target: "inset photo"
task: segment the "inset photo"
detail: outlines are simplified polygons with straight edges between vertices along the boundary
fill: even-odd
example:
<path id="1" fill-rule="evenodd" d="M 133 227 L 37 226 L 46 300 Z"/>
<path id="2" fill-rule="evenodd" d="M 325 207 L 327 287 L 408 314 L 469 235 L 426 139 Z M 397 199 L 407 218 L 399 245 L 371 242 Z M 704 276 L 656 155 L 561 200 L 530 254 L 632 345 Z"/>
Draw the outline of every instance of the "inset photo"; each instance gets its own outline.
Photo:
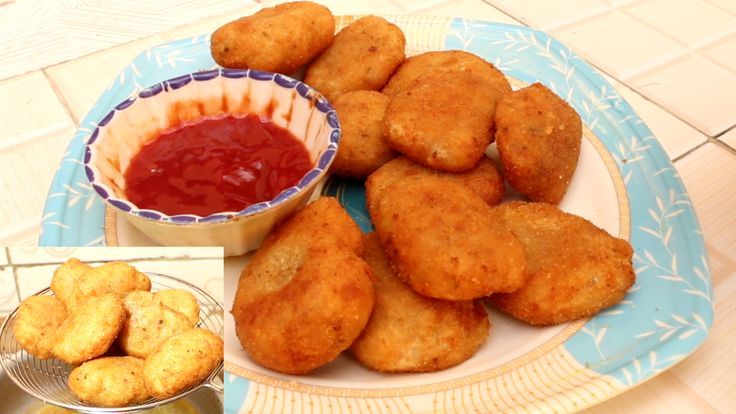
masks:
<path id="1" fill-rule="evenodd" d="M 199 414 L 223 413 L 223 284 L 223 247 L 98 247 L 70 248 L 3 247 L 0 254 L 0 386 L 5 398 L 0 399 L 0 412 L 38 414 L 77 412 L 137 412 Z"/>

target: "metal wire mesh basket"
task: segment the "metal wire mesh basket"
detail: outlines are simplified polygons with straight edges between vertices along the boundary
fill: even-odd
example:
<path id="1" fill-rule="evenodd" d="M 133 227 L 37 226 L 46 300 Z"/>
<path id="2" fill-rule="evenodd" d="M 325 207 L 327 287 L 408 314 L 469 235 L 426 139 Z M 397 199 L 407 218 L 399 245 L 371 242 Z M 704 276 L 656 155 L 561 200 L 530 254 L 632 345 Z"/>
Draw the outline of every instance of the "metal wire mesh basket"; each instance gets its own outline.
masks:
<path id="1" fill-rule="evenodd" d="M 11 328 L 17 317 L 17 307 L 7 318 L 0 328 L 0 364 L 7 374 L 21 389 L 44 402 L 69 409 L 87 413 L 124 412 L 133 412 L 152 408 L 169 403 L 184 397 L 204 387 L 210 388 L 222 394 L 223 386 L 222 374 L 223 362 L 202 382 L 170 398 L 161 400 L 150 398 L 139 405 L 115 408 L 103 408 L 90 406 L 81 401 L 72 393 L 67 384 L 70 372 L 74 367 L 57 359 L 42 360 L 28 353 L 21 348 Z M 201 289 L 191 284 L 173 277 L 153 272 L 145 272 L 150 278 L 153 291 L 168 289 L 180 289 L 187 290 L 195 296 L 200 306 L 200 317 L 197 327 L 209 330 L 222 337 L 224 333 L 224 311 L 222 305 Z M 36 295 L 52 295 L 48 288 L 37 293 Z"/>

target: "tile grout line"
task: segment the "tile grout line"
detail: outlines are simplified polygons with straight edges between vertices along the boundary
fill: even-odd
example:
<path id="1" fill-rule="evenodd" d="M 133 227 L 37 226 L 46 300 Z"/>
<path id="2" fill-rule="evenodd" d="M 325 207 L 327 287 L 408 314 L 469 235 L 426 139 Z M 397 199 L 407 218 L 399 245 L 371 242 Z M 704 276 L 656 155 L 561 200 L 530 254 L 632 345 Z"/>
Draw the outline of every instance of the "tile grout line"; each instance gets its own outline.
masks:
<path id="1" fill-rule="evenodd" d="M 18 303 L 22 302 L 21 301 L 20 293 L 19 280 L 16 266 L 13 264 L 10 252 L 10 248 L 8 246 L 4 246 L 5 255 L 8 263 L 7 266 L 11 267 L 11 272 L 12 272 L 15 285 L 16 297 L 18 299 Z"/>
<path id="2" fill-rule="evenodd" d="M 69 104 L 66 99 L 62 94 L 61 90 L 53 79 L 47 72 L 48 67 L 40 70 L 41 71 L 52 89 L 57 99 L 64 109 L 65 112 L 69 117 L 74 125 L 76 131 L 80 126 L 80 120 L 77 120 L 70 108 Z"/>

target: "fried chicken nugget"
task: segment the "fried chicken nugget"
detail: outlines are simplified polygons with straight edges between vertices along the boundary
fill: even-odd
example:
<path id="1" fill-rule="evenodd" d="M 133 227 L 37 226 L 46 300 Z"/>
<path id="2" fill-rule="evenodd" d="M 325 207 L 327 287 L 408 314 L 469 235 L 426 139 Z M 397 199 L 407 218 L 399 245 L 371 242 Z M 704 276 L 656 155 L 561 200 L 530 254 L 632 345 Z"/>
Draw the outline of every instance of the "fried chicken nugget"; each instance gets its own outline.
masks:
<path id="1" fill-rule="evenodd" d="M 359 90 L 381 90 L 393 72 L 405 59 L 405 37 L 400 28 L 380 17 L 374 16 L 365 16 L 348 25 L 336 35 L 332 44 L 308 66 L 305 76 L 304 82 L 321 92 L 328 100 L 333 101 L 341 94 Z"/>
<path id="2" fill-rule="evenodd" d="M 395 182 L 399 182 L 407 176 L 440 176 L 445 177 L 467 187 L 484 200 L 487 204 L 492 206 L 500 203 L 505 193 L 503 178 L 494 161 L 484 156 L 474 168 L 464 173 L 449 173 L 433 170 L 422 166 L 403 156 L 388 162 L 371 175 L 372 184 L 377 191 Z"/>
<path id="3" fill-rule="evenodd" d="M 99 296 L 94 296 L 87 299 L 76 309 L 72 310 L 57 331 L 55 342 L 52 348 L 52 352 L 57 358 L 74 365 L 84 362 L 104 354 L 115 340 L 125 320 L 125 310 L 121 300 L 117 295 L 110 293 Z"/>
<path id="4" fill-rule="evenodd" d="M 75 258 L 70 258 L 55 270 L 51 283 L 51 289 L 55 295 L 64 303 L 66 307 L 70 310 L 76 307 L 77 296 L 74 293 L 77 279 L 87 271 L 91 269 L 91 267 Z"/>
<path id="5" fill-rule="evenodd" d="M 493 294 L 488 301 L 499 309 L 519 319 L 534 325 L 553 325 L 591 316 L 600 310 L 618 303 L 636 280 L 632 265 L 632 249 L 628 242 L 614 237 L 583 218 L 564 212 L 551 204 L 541 203 L 510 202 L 495 208 L 494 212 L 518 237 L 524 246 L 527 256 L 529 279 L 520 289 L 512 293 Z"/>
<path id="6" fill-rule="evenodd" d="M 410 57 L 403 62 L 390 79 L 382 92 L 388 96 L 393 97 L 410 86 L 418 78 L 433 72 L 451 72 L 462 71 L 474 74 L 484 79 L 488 87 L 498 89 L 503 93 L 511 92 L 511 87 L 504 74 L 493 65 L 480 57 L 468 52 L 459 50 L 450 50 L 448 51 L 433 51 Z"/>
<path id="7" fill-rule="evenodd" d="M 366 327 L 350 348 L 352 353 L 362 364 L 371 369 L 383 372 L 430 372 L 444 369 L 458 364 L 472 357 L 488 336 L 490 324 L 487 314 L 480 300 L 454 302 L 428 298 L 417 293 L 403 282 L 393 271 L 376 233 L 365 235 L 365 259 L 369 264 L 375 279 L 376 301 L 371 317 Z"/>
<path id="8" fill-rule="evenodd" d="M 546 87 L 539 83 L 534 84 L 506 95 L 499 102 L 495 115 L 497 147 L 505 175 L 511 185 L 530 200 L 558 204 L 566 192 L 578 162 L 582 137 L 582 124 L 579 116 L 573 108 Z"/>
<path id="9" fill-rule="evenodd" d="M 162 343 L 160 347 L 145 360 L 143 372 L 145 386 L 150 395 L 160 399 L 169 398 L 205 380 L 218 366 L 223 359 L 224 345 L 222 338 L 206 329 L 195 328 L 171 337 Z"/>
<path id="10" fill-rule="evenodd" d="M 184 315 L 163 305 L 152 293 L 143 291 L 135 291 L 129 293 L 123 302 L 126 310 L 126 318 L 119 335 L 117 344 L 129 355 L 141 358 L 145 358 L 153 352 L 168 338 L 191 329 L 193 325 L 189 319 Z"/>
<path id="11" fill-rule="evenodd" d="M 502 94 L 500 89 L 486 87 L 485 80 L 469 72 L 457 71 L 455 72 L 435 72 L 416 79 L 409 88 L 397 94 L 390 102 L 384 118 L 384 132 L 389 144 L 415 162 L 434 169 L 456 173 L 468 171 L 484 156 L 484 151 L 492 141 L 493 118 L 496 105 Z"/>
<path id="12" fill-rule="evenodd" d="M 13 333 L 21 347 L 29 353 L 41 359 L 53 358 L 52 350 L 56 333 L 67 316 L 67 311 L 62 301 L 53 296 L 30 296 L 21 302 L 18 310 L 17 317 L 13 325 Z"/>
<path id="13" fill-rule="evenodd" d="M 193 294 L 185 290 L 177 289 L 167 289 L 155 292 L 153 295 L 155 299 L 165 306 L 184 315 L 190 323 L 191 327 L 194 327 L 199 321 L 199 314 L 200 310 L 198 301 Z"/>
<path id="14" fill-rule="evenodd" d="M 296 374 L 306 373 L 333 360 L 354 341 L 366 324 L 374 304 L 374 295 L 370 269 L 360 256 L 363 250 L 362 235 L 359 228 L 333 198 L 323 197 L 301 210 L 271 233 L 241 274 L 232 311 L 236 324 L 236 332 L 242 346 L 254 361 L 263 366 L 283 373 Z"/>
<path id="15" fill-rule="evenodd" d="M 288 74 L 306 64 L 330 45 L 334 37 L 335 19 L 329 9 L 316 3 L 303 1 L 286 3 L 261 10 L 253 15 L 244 17 L 224 25 L 216 30 L 211 36 L 211 51 L 213 59 L 220 65 L 227 68 L 246 68 Z"/>
<path id="16" fill-rule="evenodd" d="M 122 407 L 140 403 L 149 398 L 149 394 L 146 390 L 143 377 L 144 361 L 135 357 L 123 356 L 121 357 L 105 357 L 86 362 L 72 370 L 70 374 L 68 384 L 72 392 L 85 403 L 100 407 Z"/>
<path id="17" fill-rule="evenodd" d="M 498 292 L 511 292 L 522 286 L 526 279 L 524 253 L 521 243 L 510 231 L 491 216 L 491 207 L 469 189 L 446 177 L 430 175 L 424 176 L 415 175 L 406 177 L 383 188 L 376 187 L 374 177 L 369 177 L 366 186 L 367 207 L 378 235 L 399 277 L 419 293 L 434 298 L 450 300 L 470 300 Z"/>
<path id="18" fill-rule="evenodd" d="M 365 178 L 382 165 L 398 155 L 388 144 L 383 134 L 383 118 L 390 99 L 379 92 L 373 91 L 353 91 L 339 96 L 334 102 L 334 106 L 339 118 L 342 131 L 338 152 L 331 167 L 332 172 L 341 176 L 356 178 Z"/>
<path id="19" fill-rule="evenodd" d="M 74 299 L 77 303 L 93 296 L 98 296 L 109 293 L 113 293 L 118 295 L 122 298 L 129 292 L 139 290 L 148 291 L 151 287 L 150 279 L 144 274 L 140 272 L 134 267 L 124 262 L 114 261 L 93 268 L 87 271 L 76 280 L 76 286 L 73 293 Z"/>

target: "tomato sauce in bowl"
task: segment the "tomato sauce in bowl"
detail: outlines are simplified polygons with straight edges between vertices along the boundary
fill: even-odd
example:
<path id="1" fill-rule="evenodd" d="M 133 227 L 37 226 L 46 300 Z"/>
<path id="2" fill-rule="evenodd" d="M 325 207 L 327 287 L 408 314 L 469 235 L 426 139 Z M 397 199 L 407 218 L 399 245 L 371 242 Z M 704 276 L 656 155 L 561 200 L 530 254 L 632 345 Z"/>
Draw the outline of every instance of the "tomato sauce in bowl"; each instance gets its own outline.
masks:
<path id="1" fill-rule="evenodd" d="M 159 137 L 142 147 L 132 159 L 124 174 L 126 183 L 125 192 L 126 198 L 140 208 L 160 211 L 169 215 L 190 214 L 205 216 L 215 213 L 240 211 L 252 204 L 273 199 L 282 191 L 296 184 L 313 166 L 308 152 L 303 143 L 286 130 L 273 124 L 269 118 L 249 114 L 244 116 L 207 117 L 162 132 Z"/>

